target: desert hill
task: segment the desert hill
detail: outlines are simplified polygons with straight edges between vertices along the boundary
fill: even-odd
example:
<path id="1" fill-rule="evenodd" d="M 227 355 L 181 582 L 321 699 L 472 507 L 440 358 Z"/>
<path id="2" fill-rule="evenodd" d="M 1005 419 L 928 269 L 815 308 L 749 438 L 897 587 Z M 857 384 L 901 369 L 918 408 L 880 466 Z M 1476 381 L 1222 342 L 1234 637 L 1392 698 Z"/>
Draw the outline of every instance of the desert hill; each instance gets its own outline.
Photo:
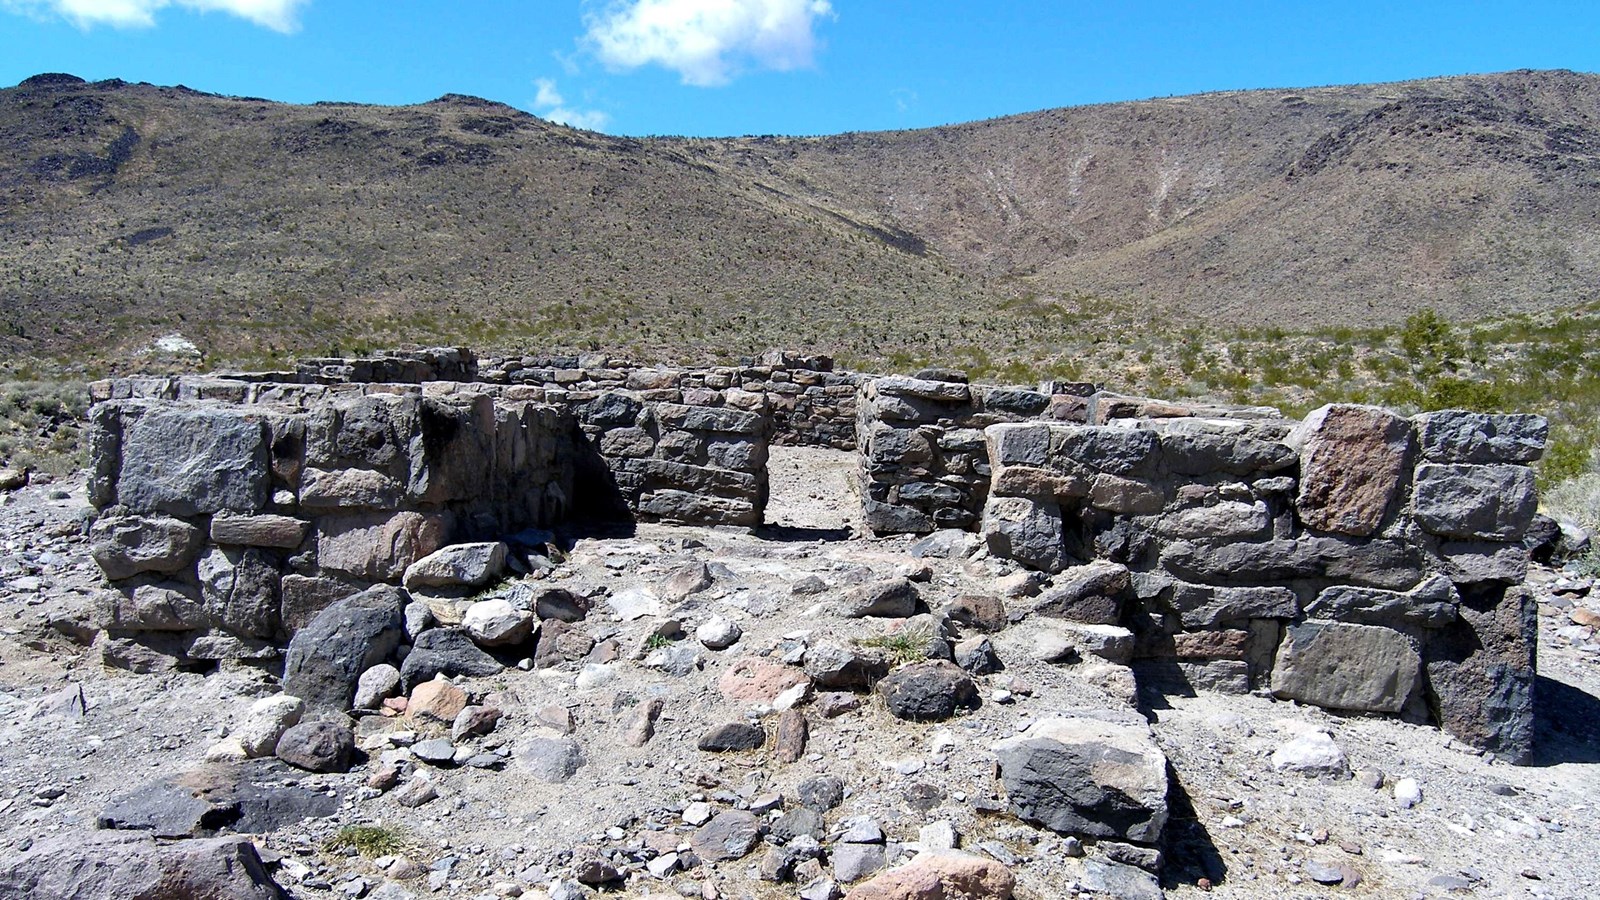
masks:
<path id="1" fill-rule="evenodd" d="M 1106 317 L 1229 326 L 1313 327 L 1394 323 L 1425 306 L 1459 319 L 1566 307 L 1596 299 L 1600 259 L 1600 75 L 1527 71 L 1380 85 L 1223 93 L 1054 110 L 934 129 L 812 138 L 624 138 L 573 130 L 489 101 L 452 95 L 419 106 L 292 105 L 164 87 L 41 75 L 0 93 L 0 348 L 13 355 L 106 359 L 179 331 L 218 361 L 407 342 L 619 348 L 654 357 L 702 358 L 778 345 L 810 346 L 863 362 L 971 346 L 1039 357 L 1062 330 L 1090 328 Z M 1044 313 L 1056 331 L 1031 326 Z"/>

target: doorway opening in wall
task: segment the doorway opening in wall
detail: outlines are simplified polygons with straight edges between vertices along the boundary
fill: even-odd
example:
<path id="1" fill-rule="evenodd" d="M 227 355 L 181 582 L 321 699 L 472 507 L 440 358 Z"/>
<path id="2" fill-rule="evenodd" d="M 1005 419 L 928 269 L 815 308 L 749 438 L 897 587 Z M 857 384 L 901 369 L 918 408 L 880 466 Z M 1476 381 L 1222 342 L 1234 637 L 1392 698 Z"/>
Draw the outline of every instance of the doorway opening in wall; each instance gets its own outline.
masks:
<path id="1" fill-rule="evenodd" d="M 861 502 L 856 486 L 857 452 L 848 450 L 773 445 L 770 449 L 768 464 L 769 493 L 764 519 L 763 534 L 778 539 L 803 540 L 842 540 L 861 532 Z"/>

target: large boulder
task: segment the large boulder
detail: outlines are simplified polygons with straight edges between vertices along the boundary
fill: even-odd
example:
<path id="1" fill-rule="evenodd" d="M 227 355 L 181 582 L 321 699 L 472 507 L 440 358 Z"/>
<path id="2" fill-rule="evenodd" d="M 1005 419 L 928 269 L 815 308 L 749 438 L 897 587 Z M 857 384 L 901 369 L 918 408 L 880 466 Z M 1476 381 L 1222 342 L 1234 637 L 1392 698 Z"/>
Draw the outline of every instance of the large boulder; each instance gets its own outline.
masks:
<path id="1" fill-rule="evenodd" d="M 424 632 L 417 637 L 412 650 L 407 656 L 401 667 L 402 682 L 409 689 L 440 674 L 451 676 L 484 677 L 500 673 L 505 668 L 499 661 L 479 647 L 464 630 L 456 628 L 435 628 Z"/>
<path id="2" fill-rule="evenodd" d="M 1011 811 L 1021 819 L 1062 833 L 1158 845 L 1168 814 L 1168 764 L 1146 725 L 1083 717 L 1043 719 L 1029 726 L 1022 734 L 1000 742 L 994 746 Z"/>
<path id="3" fill-rule="evenodd" d="M 162 513 L 184 516 L 215 513 L 224 510 L 251 513 L 261 510 L 268 498 L 268 455 L 263 424 L 233 410 L 202 407 L 152 407 L 123 425 L 120 472 L 117 481 L 116 502 L 142 513 Z"/>
<path id="4" fill-rule="evenodd" d="M 890 713 L 900 719 L 912 721 L 940 721 L 952 717 L 959 709 L 979 706 L 978 692 L 972 678 L 961 668 L 946 660 L 930 660 L 905 666 L 879 681 L 876 687 Z"/>
<path id="5" fill-rule="evenodd" d="M 1411 430 L 1407 420 L 1378 407 L 1336 404 L 1315 409 L 1284 441 L 1301 452 L 1301 473 L 1297 506 L 1301 520 L 1310 528 L 1356 536 L 1370 536 L 1378 530 L 1401 483 L 1411 444 Z"/>
<path id="6" fill-rule="evenodd" d="M 108 579 L 117 580 L 129 578 L 141 573 L 178 573 L 190 564 L 203 543 L 203 535 L 199 529 L 181 520 L 162 516 L 121 515 L 100 517 L 91 528 L 91 555 Z"/>
<path id="7" fill-rule="evenodd" d="M 283 900 L 287 895 L 268 873 L 252 841 L 238 836 L 159 843 L 153 837 L 122 832 L 56 834 L 38 838 L 27 851 L 9 856 L 0 866 L 0 896 L 41 900 L 261 900 Z"/>
<path id="8" fill-rule="evenodd" d="M 309 722 L 302 722 L 286 729 L 279 739 L 275 751 L 278 758 L 299 768 L 318 773 L 341 773 L 349 770 L 355 750 L 353 734 L 348 724 L 328 719 Z"/>
<path id="9" fill-rule="evenodd" d="M 1421 659 L 1410 638 L 1394 629 L 1379 626 L 1317 620 L 1309 620 L 1289 627 L 1279 648 L 1271 680 L 1274 695 L 1332 709 L 1395 713 L 1402 711 L 1421 681 Z"/>
<path id="10" fill-rule="evenodd" d="M 342 712 L 351 708 L 360 675 L 367 669 L 385 661 L 396 649 L 404 635 L 403 608 L 405 601 L 403 593 L 396 588 L 380 585 L 335 602 L 314 617 L 290 642 L 286 656 L 283 683 L 284 693 L 302 698 L 310 709 Z"/>

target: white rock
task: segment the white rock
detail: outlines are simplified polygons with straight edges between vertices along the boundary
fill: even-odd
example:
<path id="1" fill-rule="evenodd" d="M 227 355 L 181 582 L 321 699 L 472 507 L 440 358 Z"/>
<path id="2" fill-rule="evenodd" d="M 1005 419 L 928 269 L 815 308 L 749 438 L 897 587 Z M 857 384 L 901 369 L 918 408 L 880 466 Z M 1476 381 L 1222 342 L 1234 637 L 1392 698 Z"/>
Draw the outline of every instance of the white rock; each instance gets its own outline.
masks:
<path id="1" fill-rule="evenodd" d="M 575 679 L 575 686 L 581 689 L 587 689 L 601 686 L 614 681 L 618 673 L 612 664 L 591 663 L 584 666 Z"/>
<path id="2" fill-rule="evenodd" d="M 249 758 L 244 748 L 237 739 L 229 738 L 207 748 L 204 754 L 204 762 L 230 762 L 243 760 Z"/>
<path id="3" fill-rule="evenodd" d="M 810 695 L 812 688 L 811 682 L 807 680 L 783 690 L 775 697 L 771 705 L 775 711 L 785 711 L 792 708 L 802 702 Z"/>
<path id="4" fill-rule="evenodd" d="M 1394 798 L 1401 809 L 1409 809 L 1419 804 L 1423 797 L 1422 791 L 1418 782 L 1411 778 L 1401 778 L 1394 784 Z"/>
<path id="5" fill-rule="evenodd" d="M 1312 731 L 1301 735 L 1277 748 L 1271 758 L 1273 768 L 1278 771 L 1294 772 L 1311 776 L 1324 776 L 1348 779 L 1350 772 L 1344 753 L 1326 732 Z"/>
<path id="6" fill-rule="evenodd" d="M 401 686 L 401 676 L 398 668 L 388 664 L 379 664 L 364 671 L 359 677 L 352 707 L 359 709 L 378 709 L 384 700 L 398 694 Z"/>
<path id="7" fill-rule="evenodd" d="M 248 757 L 257 758 L 273 756 L 279 739 L 287 729 L 299 723 L 306 707 L 301 699 L 285 694 L 278 694 L 255 701 L 241 723 L 235 728 L 231 736 L 238 742 Z"/>
<path id="8" fill-rule="evenodd" d="M 659 616 L 664 614 L 664 608 L 658 596 L 647 588 L 637 586 L 624 589 L 607 597 L 606 601 L 616 615 L 625 621 L 630 621 L 646 616 Z"/>
<path id="9" fill-rule="evenodd" d="M 462 620 L 463 626 L 475 642 L 484 646 L 502 646 L 518 644 L 526 640 L 537 630 L 537 620 L 532 611 L 515 607 L 504 598 L 494 598 L 473 603 L 466 611 Z"/>
<path id="10" fill-rule="evenodd" d="M 958 836 L 953 824 L 946 820 L 940 820 L 919 827 L 918 840 L 924 852 L 934 853 L 948 851 L 956 849 L 958 841 Z"/>
<path id="11" fill-rule="evenodd" d="M 694 633 L 698 641 L 709 649 L 721 650 L 731 646 L 742 638 L 742 630 L 738 624 L 720 615 L 714 615 L 711 619 L 699 626 Z"/>
<path id="12" fill-rule="evenodd" d="M 696 801 L 687 805 L 683 811 L 682 818 L 685 823 L 697 827 L 704 824 L 712 818 L 712 809 L 708 803 Z"/>

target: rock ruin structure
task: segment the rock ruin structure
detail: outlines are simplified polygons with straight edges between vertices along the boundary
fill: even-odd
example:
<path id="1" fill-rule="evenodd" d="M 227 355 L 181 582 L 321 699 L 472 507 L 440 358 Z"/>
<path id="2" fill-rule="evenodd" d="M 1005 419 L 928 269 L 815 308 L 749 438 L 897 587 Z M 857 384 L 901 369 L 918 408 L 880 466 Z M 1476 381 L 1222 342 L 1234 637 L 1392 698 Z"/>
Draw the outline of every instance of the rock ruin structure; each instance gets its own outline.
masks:
<path id="1" fill-rule="evenodd" d="M 1073 383 L 1018 387 L 972 385 L 953 373 L 885 377 L 834 371 L 830 359 L 775 352 L 741 365 L 685 369 L 631 365 L 600 355 L 479 360 L 457 349 L 353 359 L 308 360 L 293 372 L 122 379 L 95 384 L 90 432 L 95 558 L 122 598 L 101 613 L 103 659 L 136 669 L 156 657 L 199 665 L 225 659 L 279 660 L 293 637 L 333 604 L 383 584 L 426 595 L 430 565 L 474 569 L 472 551 L 441 559 L 447 547 L 543 547 L 560 527 L 644 520 L 715 526 L 760 526 L 766 504 L 768 448 L 776 442 L 856 451 L 863 520 L 874 534 L 928 534 L 928 553 L 968 532 L 980 536 L 987 553 L 1050 577 L 1032 609 L 1063 655 L 1091 654 L 1131 665 L 1142 683 L 1164 690 L 1259 691 L 1325 708 L 1434 722 L 1462 741 L 1518 762 L 1532 753 L 1536 607 L 1521 586 L 1529 559 L 1522 541 L 1537 508 L 1531 468 L 1543 451 L 1547 426 L 1540 417 L 1444 411 L 1409 417 L 1369 406 L 1325 406 L 1298 423 L 1267 409 L 1187 405 L 1127 397 Z M 404 605 L 403 591 L 376 594 Z"/>

